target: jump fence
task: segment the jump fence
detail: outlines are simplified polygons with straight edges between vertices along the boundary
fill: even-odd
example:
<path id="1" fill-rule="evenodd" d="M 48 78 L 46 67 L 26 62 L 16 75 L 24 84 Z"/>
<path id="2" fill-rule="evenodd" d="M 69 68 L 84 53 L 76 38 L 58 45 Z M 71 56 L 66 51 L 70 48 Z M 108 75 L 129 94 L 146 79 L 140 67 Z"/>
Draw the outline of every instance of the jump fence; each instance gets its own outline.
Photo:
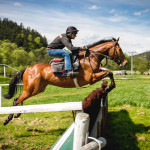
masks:
<path id="1" fill-rule="evenodd" d="M 8 84 L 2 84 L 4 85 L 0 85 L 0 114 L 5 114 L 20 113 L 47 112 L 66 111 L 70 111 L 74 110 L 78 111 L 75 121 L 72 124 L 66 131 L 62 136 L 51 149 L 52 150 L 60 150 L 64 149 L 75 150 L 90 150 L 99 148 L 99 150 L 105 146 L 106 145 L 106 141 L 103 137 L 99 137 L 101 136 L 101 132 L 100 131 L 102 127 L 103 114 L 105 110 L 106 106 L 105 105 L 107 101 L 107 97 L 103 102 L 104 102 L 101 106 L 99 113 L 93 128 L 93 129 L 90 136 L 89 133 L 89 125 L 90 119 L 88 114 L 81 112 L 83 111 L 82 106 L 82 102 L 77 102 L 57 103 L 50 104 L 34 105 L 17 106 L 7 107 L 2 107 L 2 86 L 8 86 Z M 68 140 L 69 142 L 72 141 L 68 145 Z"/>

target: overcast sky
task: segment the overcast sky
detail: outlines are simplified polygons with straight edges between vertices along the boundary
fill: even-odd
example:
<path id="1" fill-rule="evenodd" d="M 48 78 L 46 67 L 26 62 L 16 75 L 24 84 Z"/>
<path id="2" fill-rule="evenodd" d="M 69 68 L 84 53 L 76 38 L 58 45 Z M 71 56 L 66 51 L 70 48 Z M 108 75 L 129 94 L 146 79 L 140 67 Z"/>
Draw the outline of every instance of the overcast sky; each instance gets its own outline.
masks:
<path id="1" fill-rule="evenodd" d="M 86 44 L 90 44 L 104 38 L 107 39 L 113 37 L 117 38 L 120 37 L 119 43 L 122 48 L 122 50 L 128 54 L 131 52 L 142 53 L 149 50 L 150 52 L 150 0 L 0 0 L 0 18 L 7 18 L 18 23 L 18 24 L 23 23 L 24 27 L 29 27 L 36 30 L 47 38 L 48 42 L 52 41 L 56 36 L 62 33 L 65 33 L 67 26 L 75 26 L 79 31 L 77 38 L 73 42 L 75 46 L 82 46 Z"/>

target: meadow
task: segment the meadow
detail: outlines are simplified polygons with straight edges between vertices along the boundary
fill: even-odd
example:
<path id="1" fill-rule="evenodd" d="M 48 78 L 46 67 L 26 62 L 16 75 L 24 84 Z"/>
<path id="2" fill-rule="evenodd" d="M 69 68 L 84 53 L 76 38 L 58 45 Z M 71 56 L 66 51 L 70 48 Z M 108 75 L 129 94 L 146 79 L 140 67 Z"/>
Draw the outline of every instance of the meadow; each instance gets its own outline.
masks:
<path id="1" fill-rule="evenodd" d="M 108 96 L 109 111 L 107 125 L 106 137 L 107 141 L 107 146 L 103 149 L 116 150 L 149 150 L 150 144 L 150 99 L 149 101 L 150 93 L 149 91 L 150 87 L 150 76 L 138 75 L 127 75 L 125 76 L 115 75 L 116 88 L 109 93 Z M 0 115 L 0 149 L 4 149 L 21 150 L 25 149 L 30 150 L 36 149 L 39 150 L 45 150 L 50 148 L 69 126 L 73 122 L 72 113 L 69 111 L 65 112 L 43 113 L 35 113 L 23 114 L 18 118 L 13 119 L 8 125 L 4 127 L 3 124 L 4 121 L 7 117 L 7 115 Z M 46 104 L 53 103 L 82 101 L 90 93 L 97 88 L 100 88 L 101 84 L 101 81 L 91 86 L 84 86 L 87 88 L 71 89 L 66 89 L 53 86 L 49 85 L 44 92 L 25 101 L 23 105 Z M 13 99 L 9 100 L 2 99 L 3 107 L 8 106 L 12 106 Z M 9 79 L 0 79 L 0 83 L 8 82 Z M 3 88 L 3 92 L 6 93 L 7 92 L 7 88 Z M 15 97 L 19 95 L 21 91 L 19 91 Z M 108 82 L 110 80 L 106 79 Z"/>

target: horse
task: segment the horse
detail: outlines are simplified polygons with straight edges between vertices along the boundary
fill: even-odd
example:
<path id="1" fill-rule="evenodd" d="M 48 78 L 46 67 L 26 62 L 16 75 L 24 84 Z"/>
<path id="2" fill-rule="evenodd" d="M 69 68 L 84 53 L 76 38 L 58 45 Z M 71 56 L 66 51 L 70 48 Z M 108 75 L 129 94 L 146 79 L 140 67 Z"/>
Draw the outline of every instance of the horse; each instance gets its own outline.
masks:
<path id="1" fill-rule="evenodd" d="M 119 38 L 118 39 L 112 38 L 113 39 L 105 40 L 101 40 L 88 46 L 89 50 L 85 53 L 84 51 L 79 52 L 78 56 L 79 58 L 80 63 L 79 74 L 76 78 L 77 81 L 79 86 L 81 87 L 88 84 L 92 85 L 93 84 L 101 80 L 106 77 L 109 77 L 111 82 L 109 86 L 106 88 L 106 92 L 108 92 L 115 88 L 115 83 L 112 72 L 108 70 L 100 70 L 101 62 L 104 58 L 109 58 L 116 62 L 118 65 L 122 66 L 126 66 L 127 62 L 127 61 L 120 46 L 118 42 Z M 21 81 L 23 81 L 23 86 L 24 90 L 20 96 L 14 99 L 13 104 L 13 106 L 17 106 L 18 104 L 21 106 L 23 105 L 23 101 L 27 99 L 32 96 L 36 95 L 42 92 L 44 92 L 45 89 L 48 84 L 60 87 L 67 88 L 74 88 L 76 87 L 74 81 L 72 77 L 54 75 L 52 68 L 50 64 L 44 64 L 40 63 L 26 68 L 17 73 L 14 78 L 10 81 L 9 85 L 9 89 L 7 94 L 2 96 L 5 97 L 3 98 L 9 99 L 13 97 L 15 93 L 15 89 L 17 88 L 16 84 Z M 7 125 L 13 118 L 17 118 L 22 114 L 20 113 L 19 113 L 14 116 L 14 114 L 9 114 L 8 118 L 4 121 L 4 125 Z"/>

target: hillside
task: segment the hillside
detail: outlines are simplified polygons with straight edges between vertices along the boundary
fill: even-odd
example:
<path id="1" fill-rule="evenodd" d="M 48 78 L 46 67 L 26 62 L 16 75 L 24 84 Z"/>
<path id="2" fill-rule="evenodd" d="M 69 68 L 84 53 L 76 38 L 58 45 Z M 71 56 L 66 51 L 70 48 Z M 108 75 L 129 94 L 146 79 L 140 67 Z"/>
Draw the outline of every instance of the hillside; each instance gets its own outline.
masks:
<path id="1" fill-rule="evenodd" d="M 143 57 L 149 60 L 150 62 L 150 49 L 149 51 L 136 55 L 134 55 L 135 57 L 138 56 Z"/>
<path id="2" fill-rule="evenodd" d="M 23 24 L 21 23 L 19 26 L 17 23 L 7 19 L 8 18 L 4 18 L 3 21 L 0 17 L 0 40 L 6 40 L 6 39 L 13 43 L 16 43 L 18 47 L 22 47 L 27 51 L 29 52 L 30 51 L 33 49 L 37 49 L 42 47 L 46 47 L 47 45 L 47 41 L 46 37 L 43 37 L 40 33 L 33 29 L 28 28 L 24 28 Z"/>

